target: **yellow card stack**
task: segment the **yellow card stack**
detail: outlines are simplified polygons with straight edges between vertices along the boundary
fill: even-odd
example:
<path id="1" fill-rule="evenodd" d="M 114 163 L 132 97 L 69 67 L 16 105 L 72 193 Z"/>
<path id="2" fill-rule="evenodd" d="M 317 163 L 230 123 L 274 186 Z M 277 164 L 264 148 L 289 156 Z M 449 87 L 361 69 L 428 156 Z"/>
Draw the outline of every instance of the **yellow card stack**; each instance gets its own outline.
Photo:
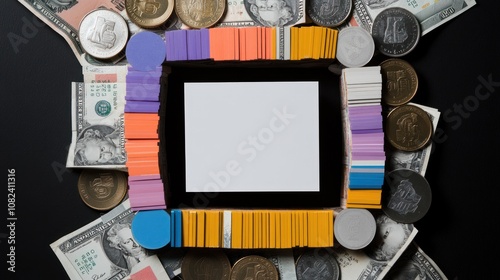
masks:
<path id="1" fill-rule="evenodd" d="M 332 247 L 334 242 L 334 234 L 333 230 L 334 220 L 334 214 L 332 209 L 309 210 L 214 210 L 187 209 L 182 211 L 182 243 L 183 247 L 233 248 L 240 249 L 275 248 L 312 247 Z"/>

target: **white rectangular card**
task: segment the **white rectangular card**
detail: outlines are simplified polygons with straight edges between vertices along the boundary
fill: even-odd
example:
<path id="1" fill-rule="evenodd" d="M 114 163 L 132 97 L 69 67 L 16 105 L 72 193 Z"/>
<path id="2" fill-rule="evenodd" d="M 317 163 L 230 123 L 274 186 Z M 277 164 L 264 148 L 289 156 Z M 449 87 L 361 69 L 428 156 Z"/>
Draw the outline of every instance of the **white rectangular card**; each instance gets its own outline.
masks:
<path id="1" fill-rule="evenodd" d="M 237 83 L 185 83 L 185 132 L 186 192 L 302 192 L 319 191 L 319 82 L 239 82 Z"/>

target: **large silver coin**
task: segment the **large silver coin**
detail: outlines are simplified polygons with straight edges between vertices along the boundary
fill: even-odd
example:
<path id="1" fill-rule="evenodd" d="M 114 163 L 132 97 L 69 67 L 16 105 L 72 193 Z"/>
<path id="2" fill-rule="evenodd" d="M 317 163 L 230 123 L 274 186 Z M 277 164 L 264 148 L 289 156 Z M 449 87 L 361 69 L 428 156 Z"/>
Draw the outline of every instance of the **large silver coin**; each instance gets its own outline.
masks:
<path id="1" fill-rule="evenodd" d="M 395 7 L 383 10 L 380 14 L 377 15 L 373 22 L 372 29 L 372 36 L 380 53 L 393 57 L 400 57 L 405 55 L 412 51 L 416 47 L 421 35 L 421 31 L 420 24 L 414 14 L 403 8 Z"/>
<path id="2" fill-rule="evenodd" d="M 372 214 L 367 209 L 344 209 L 335 217 L 334 226 L 334 234 L 339 244 L 348 249 L 354 250 L 361 249 L 370 244 L 374 237 L 376 232 L 376 221 Z"/>
<path id="3" fill-rule="evenodd" d="M 370 33 L 361 27 L 357 26 L 353 26 L 342 29 L 339 33 L 338 37 L 336 58 L 341 64 L 347 67 L 361 67 L 367 64 L 372 59 L 375 48 L 375 44 Z"/>
<path id="4" fill-rule="evenodd" d="M 352 0 L 311 0 L 307 2 L 308 7 L 307 12 L 312 21 L 318 25 L 329 27 L 336 27 L 344 23 L 350 15 L 352 10 L 353 2 Z"/>
<path id="5" fill-rule="evenodd" d="M 340 275 L 340 269 L 338 264 L 335 258 L 326 249 L 322 248 L 315 249 L 311 249 L 305 252 L 297 259 L 296 266 L 297 280 L 307 280 L 311 279 L 320 280 L 338 280 Z"/>
<path id="6" fill-rule="evenodd" d="M 88 55 L 100 59 L 107 59 L 118 55 L 124 48 L 126 46 L 129 34 L 127 23 L 121 15 L 113 11 L 105 9 L 97 9 L 84 16 L 79 27 L 79 37 L 83 48 Z"/>

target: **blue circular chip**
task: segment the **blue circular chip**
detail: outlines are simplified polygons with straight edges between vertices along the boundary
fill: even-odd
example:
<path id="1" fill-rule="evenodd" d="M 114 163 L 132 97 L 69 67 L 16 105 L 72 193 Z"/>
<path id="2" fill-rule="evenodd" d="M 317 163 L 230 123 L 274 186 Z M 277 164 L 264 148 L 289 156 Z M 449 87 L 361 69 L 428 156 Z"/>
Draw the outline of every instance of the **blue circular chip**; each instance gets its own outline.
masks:
<path id="1" fill-rule="evenodd" d="M 134 70 L 141 71 L 150 71 L 154 70 L 164 62 L 166 55 L 166 45 L 162 38 L 157 34 L 150 31 L 142 31 L 132 36 L 126 46 L 126 57 L 128 62 Z"/>
<path id="2" fill-rule="evenodd" d="M 133 236 L 139 245 L 147 249 L 158 249 L 167 245 L 170 241 L 170 215 L 164 210 L 142 210 L 137 212 L 132 221 L 131 227 Z"/>

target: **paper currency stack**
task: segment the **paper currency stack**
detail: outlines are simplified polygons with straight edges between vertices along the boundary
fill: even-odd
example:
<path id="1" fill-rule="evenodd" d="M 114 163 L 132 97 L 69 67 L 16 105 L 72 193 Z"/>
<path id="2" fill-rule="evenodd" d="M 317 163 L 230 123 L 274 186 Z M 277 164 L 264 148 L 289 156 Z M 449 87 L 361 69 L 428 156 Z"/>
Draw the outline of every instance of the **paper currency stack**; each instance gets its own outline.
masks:
<path id="1" fill-rule="evenodd" d="M 132 0 L 101 0 L 90 5 L 84 1 L 67 1 L 17 0 L 66 39 L 82 67 L 83 80 L 71 84 L 72 104 L 72 139 L 66 165 L 71 168 L 103 170 L 107 171 L 87 183 L 99 194 L 88 201 L 103 199 L 113 185 L 112 172 L 130 172 L 130 166 L 134 167 L 133 193 L 100 218 L 62 237 L 50 245 L 71 279 L 264 279 L 348 279 L 394 279 L 403 275 L 410 279 L 447 279 L 438 267 L 413 241 L 418 231 L 413 224 L 416 218 L 420 219 L 425 213 L 405 219 L 405 214 L 413 215 L 422 201 L 430 203 L 430 195 L 419 193 L 419 183 L 411 180 L 416 176 L 424 178 L 432 147 L 430 141 L 418 145 L 422 130 L 427 128 L 431 137 L 437 126 L 440 114 L 437 109 L 409 102 L 417 89 L 411 89 L 412 75 L 405 69 L 384 68 L 384 64 L 369 68 L 373 56 L 382 55 L 404 64 L 403 56 L 416 48 L 420 37 L 461 14 L 476 4 L 474 0 L 451 1 L 391 0 L 383 1 L 349 0 L 334 1 L 300 0 L 268 1 L 250 0 L 236 1 L 214 0 L 199 1 L 181 0 L 148 1 Z M 134 221 L 138 211 L 166 211 L 169 215 L 175 211 L 162 203 L 151 205 L 146 197 L 165 195 L 156 187 L 165 174 L 152 174 L 143 165 L 160 164 L 162 159 L 155 158 L 157 137 L 127 137 L 126 113 L 148 113 L 156 117 L 162 99 L 159 94 L 149 101 L 146 92 L 161 93 L 160 77 L 168 77 L 168 55 L 188 65 L 198 60 L 213 63 L 228 57 L 238 67 L 252 59 L 257 67 L 287 59 L 288 65 L 320 62 L 315 67 L 330 65 L 331 72 L 357 73 L 358 83 L 353 84 L 363 91 L 363 77 L 375 77 L 379 84 L 396 92 L 410 90 L 412 95 L 408 100 L 395 104 L 386 103 L 371 111 L 344 96 L 344 125 L 348 122 L 347 116 L 357 120 L 353 123 L 377 138 L 355 136 L 347 139 L 356 154 L 366 156 L 352 165 L 347 161 L 342 192 L 346 193 L 349 186 L 380 186 L 385 173 L 397 171 L 417 174 L 377 192 L 377 203 L 351 203 L 345 194 L 343 201 L 331 203 L 332 218 L 347 209 L 376 208 L 369 211 L 377 223 L 372 242 L 360 249 L 348 249 L 337 243 L 312 242 L 321 245 L 314 248 L 296 246 L 262 251 L 257 250 L 221 248 L 196 248 L 197 238 L 204 238 L 199 227 L 223 230 L 224 223 L 207 226 L 196 219 L 187 224 L 183 215 L 172 216 L 165 224 L 170 230 L 167 240 L 176 241 L 161 248 L 149 248 L 138 236 L 138 232 L 154 239 L 135 227 Z M 315 236 L 324 236 L 333 221 L 323 225 L 316 220 L 308 223 L 314 227 Z M 253 219 L 244 228 L 252 228 L 247 234 L 266 232 L 263 220 L 257 222 Z M 129 43 L 141 36 L 149 36 L 165 47 L 151 48 L 151 44 Z M 387 127 L 365 125 L 372 116 L 394 123 Z M 388 93 L 375 97 L 361 93 L 361 100 L 386 100 Z M 298 220 L 290 219 L 290 225 L 284 222 L 274 229 L 297 228 Z M 337 33 L 352 27 L 348 35 L 337 42 Z M 158 71 L 147 68 L 163 55 Z M 131 138 L 135 141 L 134 153 L 126 152 Z M 364 227 L 352 221 L 348 226 L 354 231 Z M 417 110 L 422 110 L 427 126 L 420 120 Z M 384 133 L 389 140 L 394 145 L 383 144 Z M 142 146 L 148 157 L 138 156 Z M 148 193 L 154 180 L 155 194 Z M 368 176 L 358 179 L 356 170 Z M 235 31 L 215 32 L 206 30 L 223 29 Z M 228 215 L 212 221 L 227 221 Z M 293 34 L 303 27 L 300 38 Z M 309 32 L 304 27 L 321 27 Z M 174 34 L 174 30 L 194 31 Z M 376 165 L 365 158 L 378 159 Z M 197 237 L 187 235 L 191 232 L 197 232 Z M 253 28 L 248 32 L 240 32 L 245 28 Z M 217 57 L 209 55 L 217 49 Z M 251 51 L 251 59 L 243 59 Z M 216 41 L 210 34 L 219 34 Z M 396 109 L 405 111 L 390 114 Z M 365 207 L 370 204 L 382 207 Z M 373 75 L 366 70 L 375 70 Z"/>

